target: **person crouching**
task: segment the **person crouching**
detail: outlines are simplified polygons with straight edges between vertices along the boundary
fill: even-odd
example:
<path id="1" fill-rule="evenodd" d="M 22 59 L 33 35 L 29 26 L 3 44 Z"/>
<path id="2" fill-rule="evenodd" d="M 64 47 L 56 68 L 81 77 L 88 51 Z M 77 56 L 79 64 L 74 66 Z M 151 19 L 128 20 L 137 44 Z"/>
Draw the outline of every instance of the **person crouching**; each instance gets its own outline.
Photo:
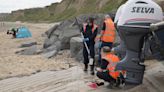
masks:
<path id="1" fill-rule="evenodd" d="M 124 74 L 125 76 L 125 71 L 121 70 L 123 71 L 115 71 L 115 68 L 117 64 L 120 60 L 118 56 L 114 55 L 111 51 L 111 48 L 107 46 L 105 46 L 104 48 L 103 46 L 102 55 L 102 61 L 100 66 L 101 67 L 97 69 L 98 73 L 97 71 L 97 77 L 104 80 L 105 81 L 109 82 L 111 86 L 119 86 L 121 84 L 125 83 Z"/>

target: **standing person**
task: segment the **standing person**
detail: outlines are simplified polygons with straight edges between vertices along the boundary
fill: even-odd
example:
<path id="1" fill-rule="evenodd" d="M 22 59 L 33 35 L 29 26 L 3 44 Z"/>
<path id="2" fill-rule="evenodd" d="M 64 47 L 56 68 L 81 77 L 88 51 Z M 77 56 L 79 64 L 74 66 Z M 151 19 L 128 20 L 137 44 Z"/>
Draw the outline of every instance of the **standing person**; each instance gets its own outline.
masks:
<path id="1" fill-rule="evenodd" d="M 16 38 L 16 34 L 18 29 L 16 29 L 12 28 L 11 30 L 13 33 L 13 38 Z"/>
<path id="2" fill-rule="evenodd" d="M 118 56 L 114 55 L 111 51 L 110 47 L 106 46 L 104 48 L 103 46 L 102 58 L 101 67 L 97 69 L 98 73 L 97 71 L 97 77 L 104 80 L 105 81 L 109 82 L 112 87 L 115 83 L 115 86 L 119 86 L 119 85 L 124 83 L 125 81 L 124 77 L 125 71 L 121 70 L 122 71 L 116 71 L 115 68 L 118 62 L 120 62 L 120 60 Z"/>
<path id="3" fill-rule="evenodd" d="M 105 46 L 107 46 L 111 48 L 112 48 L 113 43 L 115 39 L 116 35 L 115 31 L 115 27 L 114 23 L 112 19 L 109 15 L 106 15 L 105 18 L 103 26 L 101 33 L 100 39 L 101 43 L 100 41 L 101 45 L 100 48 L 99 52 L 100 50 L 99 54 L 99 58 L 98 62 L 100 65 L 101 61 L 101 48 Z"/>
<path id="4" fill-rule="evenodd" d="M 82 41 L 86 42 L 88 49 L 89 49 L 90 57 L 91 59 L 92 57 L 93 61 L 92 65 L 90 65 L 91 70 L 91 74 L 94 75 L 94 64 L 95 60 L 94 62 L 95 52 L 95 46 L 94 48 L 95 43 L 95 39 L 97 35 L 98 30 L 98 26 L 95 24 L 94 23 L 94 19 L 90 17 L 87 22 L 88 23 L 84 23 L 83 25 L 82 32 L 84 36 L 84 40 Z M 87 49 L 84 43 L 83 53 L 84 61 L 84 71 L 87 71 L 88 69 L 88 65 L 90 60 L 88 55 L 89 55 L 87 51 Z"/>

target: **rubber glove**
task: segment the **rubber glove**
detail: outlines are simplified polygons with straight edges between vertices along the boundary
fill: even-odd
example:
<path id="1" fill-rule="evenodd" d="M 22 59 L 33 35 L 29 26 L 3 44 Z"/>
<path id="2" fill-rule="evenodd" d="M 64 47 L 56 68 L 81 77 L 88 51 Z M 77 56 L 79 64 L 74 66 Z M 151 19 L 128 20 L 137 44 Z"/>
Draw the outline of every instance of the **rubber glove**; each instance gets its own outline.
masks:
<path id="1" fill-rule="evenodd" d="M 89 41 L 89 38 L 84 38 L 83 41 L 85 42 Z"/>

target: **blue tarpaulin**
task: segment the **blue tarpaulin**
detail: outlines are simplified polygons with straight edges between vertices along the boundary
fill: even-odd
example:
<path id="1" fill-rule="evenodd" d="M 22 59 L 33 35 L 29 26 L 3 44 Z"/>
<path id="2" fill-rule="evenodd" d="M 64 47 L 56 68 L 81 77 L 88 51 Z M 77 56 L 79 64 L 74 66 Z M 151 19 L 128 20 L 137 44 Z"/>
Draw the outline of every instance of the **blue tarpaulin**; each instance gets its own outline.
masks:
<path id="1" fill-rule="evenodd" d="M 20 27 L 19 29 L 18 27 L 18 32 L 16 34 L 16 38 L 25 38 L 32 37 L 31 33 L 27 27 Z"/>

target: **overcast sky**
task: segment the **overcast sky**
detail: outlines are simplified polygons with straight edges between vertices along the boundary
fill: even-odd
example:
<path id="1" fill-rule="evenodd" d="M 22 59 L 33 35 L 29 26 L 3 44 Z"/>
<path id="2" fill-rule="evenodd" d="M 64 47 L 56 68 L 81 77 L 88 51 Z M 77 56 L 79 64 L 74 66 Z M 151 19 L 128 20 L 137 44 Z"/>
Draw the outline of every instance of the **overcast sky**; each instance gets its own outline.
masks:
<path id="1" fill-rule="evenodd" d="M 0 0 L 0 13 L 9 13 L 14 10 L 23 9 L 37 7 L 42 7 L 52 4 L 50 3 L 59 2 L 62 0 Z"/>

